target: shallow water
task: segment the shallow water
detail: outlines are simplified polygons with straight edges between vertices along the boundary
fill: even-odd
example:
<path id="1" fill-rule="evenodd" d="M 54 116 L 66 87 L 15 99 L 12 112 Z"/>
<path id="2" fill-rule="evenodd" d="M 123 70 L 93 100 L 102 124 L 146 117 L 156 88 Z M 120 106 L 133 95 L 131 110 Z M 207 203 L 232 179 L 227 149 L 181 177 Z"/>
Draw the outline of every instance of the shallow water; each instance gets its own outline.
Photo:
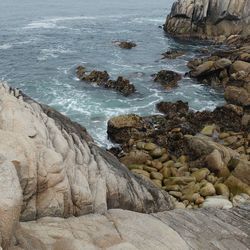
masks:
<path id="1" fill-rule="evenodd" d="M 39 101 L 52 106 L 86 127 L 90 133 L 101 145 L 106 146 L 110 145 L 106 133 L 106 125 L 109 118 L 120 114 L 131 113 L 146 115 L 156 113 L 155 104 L 160 101 L 175 101 L 180 99 L 189 102 L 191 108 L 198 110 L 205 109 L 212 109 L 223 102 L 222 94 L 206 86 L 198 84 L 188 78 L 184 78 L 180 83 L 178 88 L 166 93 L 162 88 L 152 81 L 151 75 L 162 69 L 168 69 L 183 73 L 187 71 L 186 64 L 187 60 L 195 56 L 195 50 L 202 45 L 196 44 L 180 44 L 167 37 L 158 26 L 163 24 L 172 4 L 173 0 L 169 1 L 129 0 L 122 2 L 115 0 L 72 0 L 45 0 L 41 1 L 27 0 L 9 0 L 0 2 L 1 13 L 0 18 L 0 79 L 8 81 L 10 85 L 20 88 L 27 94 Z M 75 75 L 75 67 L 80 64 L 86 66 L 88 70 L 107 70 L 113 78 L 121 75 L 127 78 L 136 86 L 137 92 L 133 96 L 126 98 L 113 91 L 103 89 L 78 81 Z M 176 60 L 161 60 L 161 53 L 171 49 L 183 49 L 187 51 L 186 55 Z M 112 42 L 116 40 L 134 40 L 138 46 L 131 50 L 123 50 L 115 46 Z"/>

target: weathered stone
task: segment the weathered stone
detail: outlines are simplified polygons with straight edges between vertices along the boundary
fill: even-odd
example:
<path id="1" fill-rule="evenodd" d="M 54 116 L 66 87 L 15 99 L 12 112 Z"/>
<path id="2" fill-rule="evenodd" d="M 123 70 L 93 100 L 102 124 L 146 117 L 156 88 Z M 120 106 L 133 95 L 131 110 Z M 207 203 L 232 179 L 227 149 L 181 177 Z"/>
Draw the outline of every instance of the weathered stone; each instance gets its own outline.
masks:
<path id="1" fill-rule="evenodd" d="M 150 174 L 146 171 L 139 169 L 133 169 L 130 171 L 136 174 L 142 175 L 149 178 L 150 176 Z"/>
<path id="2" fill-rule="evenodd" d="M 161 181 L 163 180 L 163 175 L 161 173 L 157 172 L 151 172 L 150 177 L 152 179 L 162 180 Z"/>
<path id="3" fill-rule="evenodd" d="M 216 191 L 217 196 L 218 195 L 221 195 L 226 197 L 229 198 L 230 193 L 229 189 L 226 185 L 222 183 L 219 183 L 214 186 Z"/>
<path id="4" fill-rule="evenodd" d="M 170 191 L 180 191 L 180 186 L 178 185 L 170 185 L 162 187 L 165 189 L 163 190 Z"/>
<path id="5" fill-rule="evenodd" d="M 169 191 L 169 194 L 177 198 L 180 198 L 182 195 L 182 193 L 177 191 Z"/>
<path id="6" fill-rule="evenodd" d="M 160 83 L 164 88 L 168 90 L 173 88 L 177 86 L 177 82 L 182 79 L 181 75 L 175 72 L 167 70 L 160 70 L 162 71 L 158 72 L 154 78 L 154 81 Z"/>
<path id="7" fill-rule="evenodd" d="M 214 208 L 225 209 L 229 209 L 233 207 L 232 203 L 226 198 L 223 196 L 214 196 L 212 197 L 207 197 L 201 206 L 203 208 Z"/>
<path id="8" fill-rule="evenodd" d="M 209 175 L 210 171 L 206 168 L 203 168 L 197 171 L 192 173 L 191 176 L 194 177 L 195 177 L 196 181 L 199 182 L 204 179 Z"/>
<path id="9" fill-rule="evenodd" d="M 213 196 L 216 192 L 214 187 L 213 184 L 209 183 L 208 182 L 205 186 L 200 189 L 200 194 L 204 197 L 209 196 Z"/>
<path id="10" fill-rule="evenodd" d="M 143 164 L 147 162 L 147 160 L 151 160 L 152 159 L 149 154 L 146 153 L 140 150 L 134 150 L 132 151 L 131 151 L 125 156 L 121 158 L 120 159 L 121 162 L 127 166 L 131 165 L 132 164 Z"/>
<path id="11" fill-rule="evenodd" d="M 153 160 L 155 161 L 152 161 L 152 167 L 156 168 L 157 170 L 161 170 L 163 166 L 162 163 L 157 160 Z"/>
<path id="12" fill-rule="evenodd" d="M 171 169 L 167 167 L 163 167 L 162 171 L 161 169 L 161 173 L 162 173 L 164 178 L 172 177 L 171 176 Z"/>
<path id="13" fill-rule="evenodd" d="M 250 187 L 245 183 L 240 180 L 232 175 L 229 177 L 228 177 L 224 184 L 227 185 L 227 186 L 232 194 L 235 195 L 243 193 L 250 195 Z"/>
<path id="14" fill-rule="evenodd" d="M 182 176 L 184 177 L 169 177 L 169 178 L 164 180 L 164 183 L 166 186 L 171 185 L 185 185 L 196 180 L 195 179 L 194 177 L 188 177 Z"/>
<path id="15" fill-rule="evenodd" d="M 199 1 L 183 0 L 174 2 L 173 6 L 164 26 L 164 30 L 171 35 L 182 38 L 187 38 L 212 39 L 220 42 L 224 42 L 228 36 L 231 40 L 235 40 L 235 38 L 239 33 L 243 37 L 247 37 L 250 33 L 248 26 L 249 22 L 248 18 L 250 14 L 249 7 L 249 1 L 247 0 L 238 1 L 218 0 L 207 0 Z"/>
<path id="16" fill-rule="evenodd" d="M 156 149 L 157 147 L 157 145 L 153 143 L 147 143 L 144 145 L 144 149 L 148 151 L 152 151 Z"/>
<path id="17" fill-rule="evenodd" d="M 159 148 L 156 148 L 150 152 L 150 155 L 154 158 L 160 158 L 163 154 L 163 150 L 162 149 L 158 147 Z"/>

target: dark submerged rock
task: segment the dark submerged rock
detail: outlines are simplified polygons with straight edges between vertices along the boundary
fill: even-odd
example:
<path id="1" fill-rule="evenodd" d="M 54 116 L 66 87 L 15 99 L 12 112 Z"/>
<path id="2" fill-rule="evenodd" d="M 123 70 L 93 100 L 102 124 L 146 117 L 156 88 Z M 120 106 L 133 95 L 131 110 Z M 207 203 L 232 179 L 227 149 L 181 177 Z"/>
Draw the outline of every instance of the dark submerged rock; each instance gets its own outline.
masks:
<path id="1" fill-rule="evenodd" d="M 125 49 L 131 49 L 137 46 L 136 43 L 135 43 L 131 41 L 115 41 L 114 43 L 120 47 L 120 48 Z"/>
<path id="2" fill-rule="evenodd" d="M 178 73 L 168 70 L 161 70 L 155 75 L 153 75 L 154 79 L 154 81 L 161 84 L 165 89 L 169 90 L 173 88 L 178 86 L 178 81 L 182 79 L 182 76 Z"/>

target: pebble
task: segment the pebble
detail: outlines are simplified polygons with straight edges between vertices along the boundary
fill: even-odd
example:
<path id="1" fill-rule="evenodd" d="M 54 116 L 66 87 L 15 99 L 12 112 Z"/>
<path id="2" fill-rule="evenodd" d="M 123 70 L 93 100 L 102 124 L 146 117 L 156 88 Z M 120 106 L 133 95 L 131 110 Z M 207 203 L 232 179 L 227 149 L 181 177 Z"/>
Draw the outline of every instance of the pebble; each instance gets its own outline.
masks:
<path id="1" fill-rule="evenodd" d="M 153 143 L 147 143 L 144 145 L 144 149 L 148 151 L 151 151 L 157 148 L 157 145 Z"/>

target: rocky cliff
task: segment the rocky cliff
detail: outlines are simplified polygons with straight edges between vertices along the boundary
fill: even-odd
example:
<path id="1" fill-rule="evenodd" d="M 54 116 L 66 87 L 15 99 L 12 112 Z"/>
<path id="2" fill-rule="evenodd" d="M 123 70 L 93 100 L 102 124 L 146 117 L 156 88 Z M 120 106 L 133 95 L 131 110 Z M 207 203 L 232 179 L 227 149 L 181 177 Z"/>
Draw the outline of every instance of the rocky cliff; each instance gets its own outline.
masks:
<path id="1" fill-rule="evenodd" d="M 232 35 L 237 35 L 246 36 L 250 35 L 250 0 L 178 0 L 173 4 L 171 12 L 168 16 L 164 27 L 165 31 L 171 35 L 178 37 L 185 38 L 217 39 L 222 41 L 226 38 Z"/>
<path id="2" fill-rule="evenodd" d="M 249 244 L 249 205 L 246 204 L 228 211 L 212 210 L 201 210 L 192 212 L 188 210 L 182 210 L 166 211 L 173 208 L 173 203 L 166 192 L 162 191 L 143 179 L 130 173 L 115 157 L 96 146 L 85 129 L 51 108 L 37 103 L 19 91 L 1 83 L 0 88 L 0 238 L 0 246 L 4 249 L 80 249 L 202 249 L 246 249 Z M 154 214 L 140 214 L 136 212 L 152 213 Z M 207 223 L 207 229 L 202 228 Z"/>

